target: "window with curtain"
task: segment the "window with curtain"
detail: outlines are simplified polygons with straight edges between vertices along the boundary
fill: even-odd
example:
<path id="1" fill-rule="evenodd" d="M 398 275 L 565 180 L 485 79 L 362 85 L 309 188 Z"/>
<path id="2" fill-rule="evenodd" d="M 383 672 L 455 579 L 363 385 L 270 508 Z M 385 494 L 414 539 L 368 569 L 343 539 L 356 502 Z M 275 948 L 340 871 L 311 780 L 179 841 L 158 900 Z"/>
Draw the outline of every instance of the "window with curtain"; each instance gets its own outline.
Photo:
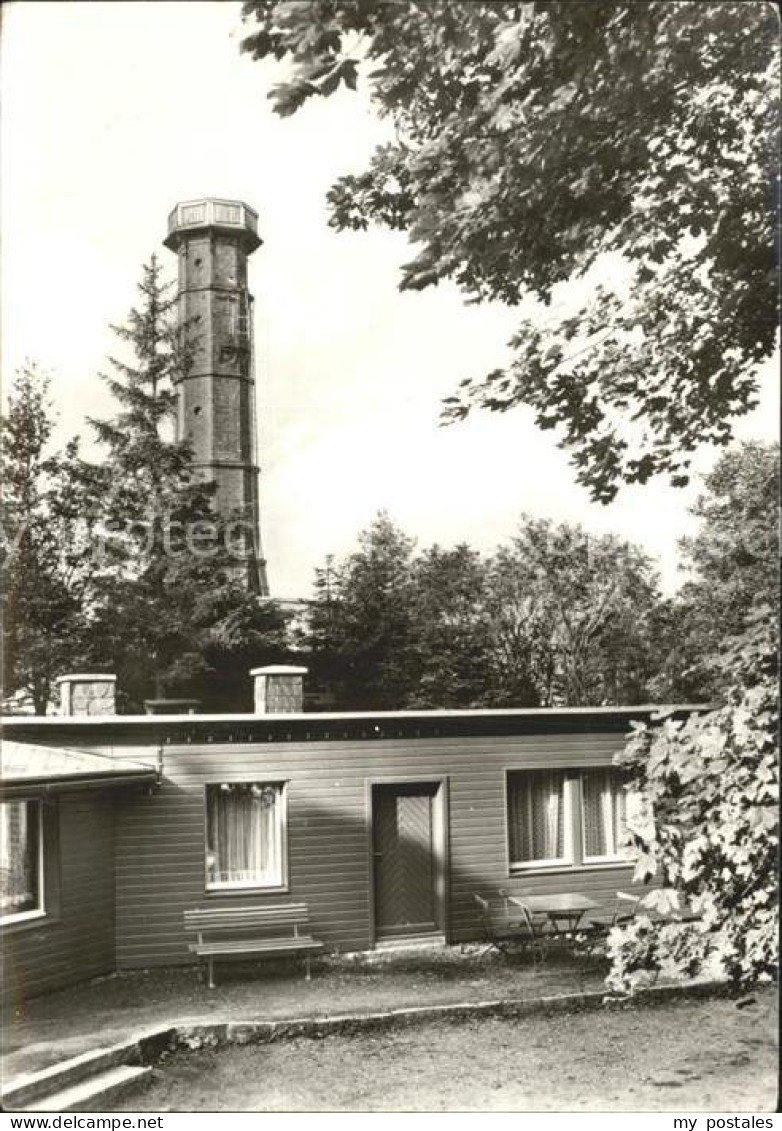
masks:
<path id="1" fill-rule="evenodd" d="M 625 834 L 625 793 L 618 775 L 610 769 L 594 770 L 581 776 L 583 852 L 584 859 L 614 858 L 621 855 L 621 847 Z"/>
<path id="2" fill-rule="evenodd" d="M 207 843 L 206 880 L 207 888 L 244 888 L 278 887 L 284 884 L 284 785 L 280 783 L 221 783 L 206 786 Z"/>
<path id="3" fill-rule="evenodd" d="M 37 800 L 16 801 L 4 801 L 0 803 L 0 918 L 6 921 L 43 913 L 41 802 Z"/>
<path id="4" fill-rule="evenodd" d="M 625 859 L 627 807 L 632 798 L 627 795 L 620 773 L 610 766 L 583 770 L 547 770 L 511 771 L 508 775 L 508 826 L 510 867 L 521 869 L 550 866 L 574 866 Z"/>
<path id="5" fill-rule="evenodd" d="M 566 824 L 566 775 L 564 771 L 537 770 L 523 773 L 513 773 L 509 775 L 508 801 L 509 805 L 510 857 L 512 864 L 524 864 L 563 861 L 567 859 L 569 847 Z"/>

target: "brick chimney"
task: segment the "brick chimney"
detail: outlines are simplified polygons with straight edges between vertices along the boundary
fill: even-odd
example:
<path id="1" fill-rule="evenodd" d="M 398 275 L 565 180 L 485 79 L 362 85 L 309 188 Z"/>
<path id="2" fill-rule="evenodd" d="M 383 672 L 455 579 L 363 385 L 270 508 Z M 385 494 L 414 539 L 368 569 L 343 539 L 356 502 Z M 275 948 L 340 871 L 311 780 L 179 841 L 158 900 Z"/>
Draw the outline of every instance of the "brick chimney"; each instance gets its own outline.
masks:
<path id="1" fill-rule="evenodd" d="M 111 674 L 95 673 L 77 673 L 60 676 L 56 682 L 60 685 L 60 713 L 65 716 L 86 715 L 116 715 L 116 676 Z"/>
<path id="2" fill-rule="evenodd" d="M 300 713 L 303 709 L 303 681 L 308 669 L 304 667 L 281 665 L 272 665 L 253 669 L 249 672 L 254 682 L 254 714 L 261 715 L 283 713 Z"/>

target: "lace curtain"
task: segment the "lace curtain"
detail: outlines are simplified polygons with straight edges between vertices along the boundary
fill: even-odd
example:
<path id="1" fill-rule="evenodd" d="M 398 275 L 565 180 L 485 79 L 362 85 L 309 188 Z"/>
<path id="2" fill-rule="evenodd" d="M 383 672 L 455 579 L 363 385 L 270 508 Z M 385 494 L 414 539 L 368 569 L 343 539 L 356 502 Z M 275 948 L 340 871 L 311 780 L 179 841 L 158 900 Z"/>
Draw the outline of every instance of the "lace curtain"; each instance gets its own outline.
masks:
<path id="1" fill-rule="evenodd" d="M 216 785 L 207 787 L 207 876 L 209 885 L 261 887 L 282 883 L 281 839 L 281 785 L 249 783 Z"/>
<path id="2" fill-rule="evenodd" d="M 35 910 L 39 907 L 39 895 L 40 807 L 37 801 L 8 801 L 0 803 L 0 914 L 4 916 L 14 915 Z"/>
<path id="3" fill-rule="evenodd" d="M 591 771 L 582 777 L 582 802 L 584 854 L 585 858 L 612 856 L 618 856 L 625 833 L 625 792 L 615 773 L 608 769 Z"/>
<path id="4" fill-rule="evenodd" d="M 564 803 L 565 772 L 561 771 L 536 771 L 512 776 L 509 782 L 509 803 L 511 863 L 520 863 L 541 860 L 563 859 L 565 854 Z"/>

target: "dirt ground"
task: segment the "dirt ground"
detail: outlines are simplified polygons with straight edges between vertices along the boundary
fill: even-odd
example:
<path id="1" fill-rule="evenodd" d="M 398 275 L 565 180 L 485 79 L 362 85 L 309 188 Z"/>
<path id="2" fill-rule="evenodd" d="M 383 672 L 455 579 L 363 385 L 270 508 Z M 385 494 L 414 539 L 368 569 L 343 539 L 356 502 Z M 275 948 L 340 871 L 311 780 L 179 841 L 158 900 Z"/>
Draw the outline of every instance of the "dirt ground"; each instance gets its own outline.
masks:
<path id="1" fill-rule="evenodd" d="M 178 1024 L 309 1017 L 471 1001 L 536 997 L 601 990 L 606 969 L 603 961 L 571 962 L 554 957 L 536 970 L 527 958 L 507 959 L 482 947 L 451 947 L 426 951 L 327 957 L 314 964 L 312 981 L 305 982 L 301 962 L 230 964 L 219 970 L 216 990 L 208 991 L 193 968 L 174 968 L 127 972 L 17 1003 L 3 1019 L 2 1036 L 3 1071 L 6 1081 L 94 1048 L 120 1042 L 140 1031 Z"/>
<path id="2" fill-rule="evenodd" d="M 202 1111 L 588 1111 L 766 1112 L 775 1110 L 777 1097 L 776 994 L 766 987 L 741 1009 L 728 999 L 681 1000 L 642 1005 L 614 1004 L 599 1011 L 510 1020 L 434 1023 L 397 1032 L 328 1037 L 193 1053 L 173 1053 L 157 1067 L 152 1085 L 127 1096 L 117 1110 L 132 1112 Z"/>

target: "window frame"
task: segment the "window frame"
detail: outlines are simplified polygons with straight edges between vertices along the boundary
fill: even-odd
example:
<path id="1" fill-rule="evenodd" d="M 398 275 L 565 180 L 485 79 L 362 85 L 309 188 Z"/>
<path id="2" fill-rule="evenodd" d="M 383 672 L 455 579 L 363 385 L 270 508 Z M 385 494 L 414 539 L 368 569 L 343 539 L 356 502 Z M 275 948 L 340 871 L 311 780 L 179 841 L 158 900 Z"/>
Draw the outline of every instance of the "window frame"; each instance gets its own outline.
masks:
<path id="1" fill-rule="evenodd" d="M 548 766 L 539 765 L 507 767 L 505 773 L 505 817 L 506 849 L 509 875 L 529 874 L 540 871 L 545 873 L 566 872 L 634 866 L 634 855 L 587 856 L 585 850 L 584 795 L 582 778 L 591 772 L 611 771 L 616 769 L 609 764 L 578 767 L 568 766 Z M 543 770 L 559 771 L 565 774 L 563 789 L 564 857 L 529 861 L 514 861 L 511 856 L 510 796 L 513 776 L 532 774 Z"/>
<path id="2" fill-rule="evenodd" d="M 585 795 L 583 784 L 583 771 L 579 778 L 580 816 L 581 830 L 580 853 L 582 864 L 586 866 L 597 864 L 609 864 L 628 859 L 624 855 L 616 854 L 588 855 L 586 851 L 586 825 L 584 817 Z M 616 842 L 616 831 L 614 827 L 614 798 L 617 794 L 613 791 L 612 796 L 611 818 L 612 826 L 612 840 Z M 611 772 L 612 767 L 590 767 L 589 772 Z M 621 775 L 617 773 L 617 777 L 621 780 Z M 626 795 L 626 791 L 622 790 Z"/>
<path id="3" fill-rule="evenodd" d="M 289 891 L 288 862 L 288 824 L 287 820 L 289 779 L 260 780 L 253 778 L 238 780 L 221 779 L 205 782 L 203 797 L 204 813 L 204 890 L 207 897 L 219 897 L 244 896 L 254 893 L 285 893 Z M 210 881 L 208 856 L 209 850 L 209 789 L 222 786 L 222 785 L 272 787 L 279 790 L 277 831 L 280 859 L 279 882 L 264 884 L 238 881 L 219 883 Z"/>
<path id="4" fill-rule="evenodd" d="M 506 775 L 506 818 L 508 822 L 507 840 L 510 869 L 525 871 L 539 867 L 544 869 L 572 867 L 575 859 L 575 840 L 573 834 L 574 813 L 573 808 L 573 793 L 569 771 L 562 767 L 536 767 L 519 771 L 509 770 Z M 510 861 L 510 791 L 507 787 L 512 774 L 534 774 L 551 772 L 563 774 L 562 804 L 563 852 L 562 857 L 544 858 L 527 861 Z"/>
<path id="5" fill-rule="evenodd" d="M 47 914 L 47 894 L 45 850 L 46 846 L 46 837 L 44 831 L 45 817 L 43 801 L 40 797 L 21 797 L 19 798 L 3 798 L 0 804 L 22 804 L 36 806 L 37 814 L 37 865 L 38 895 L 37 906 L 31 910 L 6 914 L 0 913 L 0 926 L 4 927 L 31 922 L 45 918 Z"/>
<path id="6" fill-rule="evenodd" d="M 223 348 L 228 347 L 235 349 L 242 349 L 248 346 L 250 338 L 250 322 L 251 314 L 246 297 L 241 291 L 219 291 L 217 295 L 218 305 L 221 309 L 218 315 L 218 324 L 221 328 L 220 340 Z"/>

